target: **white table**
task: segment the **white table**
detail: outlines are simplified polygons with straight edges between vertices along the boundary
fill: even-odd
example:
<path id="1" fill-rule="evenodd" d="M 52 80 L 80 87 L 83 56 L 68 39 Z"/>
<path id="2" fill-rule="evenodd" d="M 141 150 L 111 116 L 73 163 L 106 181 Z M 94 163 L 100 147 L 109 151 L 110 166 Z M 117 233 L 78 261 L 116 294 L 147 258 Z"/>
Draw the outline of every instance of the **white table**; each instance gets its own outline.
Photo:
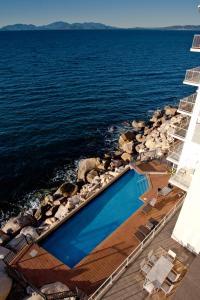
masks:
<path id="1" fill-rule="evenodd" d="M 165 280 L 172 269 L 174 265 L 173 264 L 173 263 L 169 261 L 166 257 L 162 256 L 161 256 L 148 273 L 147 273 L 146 277 L 149 281 L 153 283 L 153 282 L 157 282 L 161 285 Z"/>

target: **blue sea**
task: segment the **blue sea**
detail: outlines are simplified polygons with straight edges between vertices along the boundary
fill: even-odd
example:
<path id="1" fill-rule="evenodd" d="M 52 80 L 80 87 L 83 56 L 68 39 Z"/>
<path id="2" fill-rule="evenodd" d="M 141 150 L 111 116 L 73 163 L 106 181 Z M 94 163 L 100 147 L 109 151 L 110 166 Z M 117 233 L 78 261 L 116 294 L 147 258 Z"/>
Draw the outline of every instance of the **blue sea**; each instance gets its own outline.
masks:
<path id="1" fill-rule="evenodd" d="M 118 135 L 123 128 L 123 122 L 127 120 L 140 119 L 147 119 L 154 110 L 168 104 L 177 104 L 180 98 L 193 92 L 194 88 L 181 85 L 186 69 L 198 66 L 199 62 L 199 55 L 189 52 L 192 42 L 194 32 L 186 31 L 112 30 L 114 31 L 44 31 L 22 32 L 0 32 L 0 203 L 1 217 L 5 218 L 11 213 L 17 213 L 22 207 L 33 206 L 38 200 L 41 190 L 54 187 L 66 180 L 74 180 L 74 172 L 79 158 L 99 155 L 112 149 Z"/>

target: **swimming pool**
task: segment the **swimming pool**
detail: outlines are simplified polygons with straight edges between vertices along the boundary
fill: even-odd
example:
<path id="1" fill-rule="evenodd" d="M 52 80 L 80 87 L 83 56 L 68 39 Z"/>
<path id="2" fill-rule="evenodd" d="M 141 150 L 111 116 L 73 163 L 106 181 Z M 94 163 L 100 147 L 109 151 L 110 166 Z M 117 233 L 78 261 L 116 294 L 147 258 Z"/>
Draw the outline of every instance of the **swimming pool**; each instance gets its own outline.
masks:
<path id="1" fill-rule="evenodd" d="M 146 177 L 137 173 L 133 170 L 129 170 L 103 192 L 90 202 L 73 216 L 69 219 L 43 240 L 40 242 L 41 246 L 71 268 L 72 268 L 82 260 L 86 256 L 101 242 L 113 232 L 137 210 L 144 203 L 138 198 L 148 189 L 148 181 Z"/>

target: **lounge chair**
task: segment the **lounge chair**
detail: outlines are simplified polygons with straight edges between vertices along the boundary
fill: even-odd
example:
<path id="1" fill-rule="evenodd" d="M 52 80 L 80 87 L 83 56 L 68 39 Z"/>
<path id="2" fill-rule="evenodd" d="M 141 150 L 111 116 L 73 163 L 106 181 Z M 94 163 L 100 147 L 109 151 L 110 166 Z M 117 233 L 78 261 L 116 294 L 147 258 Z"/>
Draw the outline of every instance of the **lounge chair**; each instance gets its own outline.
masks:
<path id="1" fill-rule="evenodd" d="M 171 281 L 170 282 L 174 283 L 177 282 L 181 274 L 179 273 L 174 272 L 176 271 L 172 271 L 168 274 L 167 279 Z"/>
<path id="2" fill-rule="evenodd" d="M 153 283 L 151 281 L 145 280 L 144 284 L 143 285 L 143 289 L 147 291 L 149 295 L 153 294 L 154 290 L 155 292 L 155 287 Z"/>
<path id="3" fill-rule="evenodd" d="M 155 226 L 156 227 L 159 223 L 156 219 L 152 218 L 150 218 L 147 223 L 146 226 L 148 228 L 152 230 Z"/>
<path id="4" fill-rule="evenodd" d="M 169 249 L 167 254 L 167 258 L 172 262 L 174 262 L 176 258 L 176 253 Z"/>
<path id="5" fill-rule="evenodd" d="M 156 256 L 155 257 L 154 253 L 152 249 L 148 254 L 148 260 L 151 265 L 154 265 L 157 261 L 158 260 Z"/>
<path id="6" fill-rule="evenodd" d="M 138 231 L 139 231 L 145 236 L 146 236 L 152 231 L 143 225 L 142 225 L 138 227 Z"/>
<path id="7" fill-rule="evenodd" d="M 162 196 L 167 196 L 172 190 L 173 189 L 167 186 L 163 187 L 159 192 L 159 194 Z"/>
<path id="8" fill-rule="evenodd" d="M 151 269 L 151 266 L 147 263 L 145 259 L 144 258 L 140 264 L 140 268 L 141 272 L 145 274 L 146 276 L 147 274 Z"/>
<path id="9" fill-rule="evenodd" d="M 151 211 L 153 207 L 148 203 L 142 208 L 142 212 L 145 214 L 147 214 Z"/>
<path id="10" fill-rule="evenodd" d="M 149 203 L 153 208 L 157 202 L 157 198 L 152 198 L 149 202 Z"/>
<path id="11" fill-rule="evenodd" d="M 145 239 L 145 235 L 140 232 L 141 231 L 136 231 L 134 234 L 136 238 L 137 238 L 139 242 L 141 242 Z"/>
<path id="12" fill-rule="evenodd" d="M 171 292 L 174 287 L 174 285 L 169 283 L 170 282 L 166 281 L 161 285 L 161 289 L 165 294 L 166 295 L 167 295 Z"/>

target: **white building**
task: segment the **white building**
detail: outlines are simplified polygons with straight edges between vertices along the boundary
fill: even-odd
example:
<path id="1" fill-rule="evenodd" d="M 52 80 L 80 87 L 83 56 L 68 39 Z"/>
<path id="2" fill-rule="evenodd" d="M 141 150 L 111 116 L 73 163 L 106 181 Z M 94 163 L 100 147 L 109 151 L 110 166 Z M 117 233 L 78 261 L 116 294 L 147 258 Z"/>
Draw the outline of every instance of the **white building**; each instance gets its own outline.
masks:
<path id="1" fill-rule="evenodd" d="M 196 93 L 181 100 L 179 105 L 178 112 L 185 115 L 187 119 L 186 124 L 177 126 L 172 134 L 176 141 L 174 148 L 169 154 L 167 159 L 173 163 L 176 169 L 176 173 L 170 178 L 170 183 L 179 187 L 187 192 L 186 198 L 182 208 L 173 232 L 172 237 L 185 247 L 198 254 L 200 253 L 200 66 L 191 70 L 187 70 L 184 82 L 184 84 L 191 85 L 197 87 Z M 191 51 L 196 52 L 200 52 L 200 35 L 195 35 Z"/>

